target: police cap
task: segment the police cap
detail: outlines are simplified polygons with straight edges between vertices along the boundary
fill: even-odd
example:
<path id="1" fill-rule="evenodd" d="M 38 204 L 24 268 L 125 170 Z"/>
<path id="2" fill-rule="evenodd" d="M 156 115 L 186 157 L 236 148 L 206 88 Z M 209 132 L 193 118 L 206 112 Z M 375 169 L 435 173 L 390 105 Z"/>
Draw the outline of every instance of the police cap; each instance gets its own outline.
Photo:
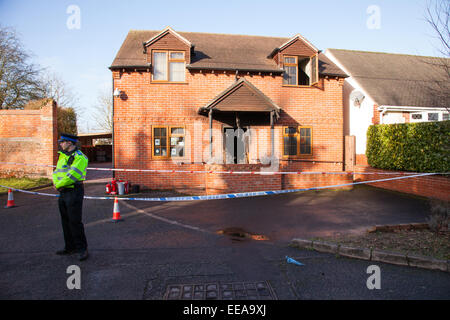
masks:
<path id="1" fill-rule="evenodd" d="M 61 133 L 60 140 L 59 138 L 58 142 L 67 141 L 69 141 L 75 144 L 78 140 L 78 136 L 70 134 L 65 133 Z"/>

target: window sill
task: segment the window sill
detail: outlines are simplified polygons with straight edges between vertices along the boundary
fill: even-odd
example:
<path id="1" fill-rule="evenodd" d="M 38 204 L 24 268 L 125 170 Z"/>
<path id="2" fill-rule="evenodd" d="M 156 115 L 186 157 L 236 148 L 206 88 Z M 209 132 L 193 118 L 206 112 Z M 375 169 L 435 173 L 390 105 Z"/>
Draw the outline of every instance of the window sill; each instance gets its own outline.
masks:
<path id="1" fill-rule="evenodd" d="M 316 87 L 316 84 L 310 85 L 289 85 L 283 84 L 282 87 L 289 87 L 293 88 L 291 87 L 298 88 L 307 88 Z"/>
<path id="2" fill-rule="evenodd" d="M 180 82 L 164 81 L 152 81 L 149 83 L 154 84 L 184 84 L 186 85 L 190 83 L 186 82 Z"/>
<path id="3" fill-rule="evenodd" d="M 161 156 L 153 156 L 152 155 L 151 160 L 165 160 L 163 161 L 171 160 L 175 162 L 180 162 L 187 161 L 188 159 L 183 157 L 179 157 Z"/>
<path id="4" fill-rule="evenodd" d="M 284 156 L 283 154 L 282 159 L 283 160 L 294 160 L 301 159 L 310 158 L 314 155 L 312 154 L 301 154 L 303 155 L 289 156 Z"/>

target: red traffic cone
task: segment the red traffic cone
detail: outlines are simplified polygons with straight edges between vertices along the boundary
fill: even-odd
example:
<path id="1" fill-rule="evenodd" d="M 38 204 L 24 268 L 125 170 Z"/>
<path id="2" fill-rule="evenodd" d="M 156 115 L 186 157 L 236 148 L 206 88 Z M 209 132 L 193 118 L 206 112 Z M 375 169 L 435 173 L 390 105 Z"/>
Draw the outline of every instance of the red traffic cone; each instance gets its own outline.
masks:
<path id="1" fill-rule="evenodd" d="M 120 216 L 120 209 L 118 199 L 119 198 L 115 198 L 114 204 L 113 215 L 112 222 L 118 222 L 123 221 Z"/>
<path id="2" fill-rule="evenodd" d="M 8 195 L 7 206 L 6 204 L 5 208 L 11 208 L 16 207 L 14 203 L 13 194 L 12 190 L 10 188 L 8 191 Z"/>

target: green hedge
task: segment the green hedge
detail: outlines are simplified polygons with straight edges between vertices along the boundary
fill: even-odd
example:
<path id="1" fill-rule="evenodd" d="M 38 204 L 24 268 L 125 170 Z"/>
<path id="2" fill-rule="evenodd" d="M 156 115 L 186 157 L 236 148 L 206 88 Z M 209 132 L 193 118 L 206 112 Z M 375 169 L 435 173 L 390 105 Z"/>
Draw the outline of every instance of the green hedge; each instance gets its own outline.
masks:
<path id="1" fill-rule="evenodd" d="M 431 122 L 400 124 L 382 125 L 373 125 L 369 127 L 367 134 L 367 143 L 366 154 L 369 165 L 375 168 L 397 170 L 423 172 L 450 172 L 450 121 L 442 121 L 440 122 Z"/>

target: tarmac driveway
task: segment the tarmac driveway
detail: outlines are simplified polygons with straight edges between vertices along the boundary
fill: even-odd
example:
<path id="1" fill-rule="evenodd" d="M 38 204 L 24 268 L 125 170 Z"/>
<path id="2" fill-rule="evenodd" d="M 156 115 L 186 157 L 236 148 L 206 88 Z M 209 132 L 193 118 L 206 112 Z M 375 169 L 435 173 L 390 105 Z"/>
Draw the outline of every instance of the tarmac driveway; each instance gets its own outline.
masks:
<path id="1" fill-rule="evenodd" d="M 283 299 L 449 299 L 450 275 L 444 272 L 389 265 L 380 263 L 383 277 L 382 290 L 368 290 L 366 286 L 367 275 L 366 268 L 374 262 L 337 258 L 333 255 L 299 250 L 288 246 L 288 242 L 294 237 L 307 237 L 347 231 L 358 232 L 376 224 L 424 222 L 428 214 L 428 202 L 421 199 L 361 185 L 350 191 L 333 191 L 329 190 L 241 199 L 159 203 L 122 201 L 120 205 L 123 222 L 110 224 L 114 202 L 105 200 L 84 200 L 84 220 L 91 258 L 81 263 L 74 256 L 66 257 L 55 256 L 54 252 L 64 246 L 56 198 L 14 192 L 16 209 L 0 209 L 0 244 L 0 299 L 143 299 L 158 300 L 166 297 L 171 285 L 220 284 L 235 283 L 270 286 L 271 298 Z M 216 233 L 227 228 L 240 228 L 250 233 L 267 236 L 269 241 L 239 241 Z M 69 290 L 66 285 L 68 275 L 65 270 L 71 265 L 79 265 L 82 273 L 81 290 Z M 86 195 L 103 195 L 104 184 L 86 184 Z M 286 255 L 305 263 L 302 267 L 286 264 Z M 6 203 L 6 195 L 1 195 L 0 200 Z M 50 188 L 41 192 L 54 192 Z"/>
<path id="2" fill-rule="evenodd" d="M 213 232 L 231 228 L 241 229 L 253 234 L 264 235 L 272 241 L 289 241 L 293 238 L 302 238 L 320 236 L 346 232 L 363 232 L 373 225 L 424 222 L 429 213 L 429 201 L 416 197 L 366 186 L 357 186 L 352 190 L 326 190 L 248 198 L 184 202 L 156 203 L 126 202 L 125 206 L 131 209 L 136 208 L 146 209 L 147 214 L 160 215 L 167 219 Z"/>

